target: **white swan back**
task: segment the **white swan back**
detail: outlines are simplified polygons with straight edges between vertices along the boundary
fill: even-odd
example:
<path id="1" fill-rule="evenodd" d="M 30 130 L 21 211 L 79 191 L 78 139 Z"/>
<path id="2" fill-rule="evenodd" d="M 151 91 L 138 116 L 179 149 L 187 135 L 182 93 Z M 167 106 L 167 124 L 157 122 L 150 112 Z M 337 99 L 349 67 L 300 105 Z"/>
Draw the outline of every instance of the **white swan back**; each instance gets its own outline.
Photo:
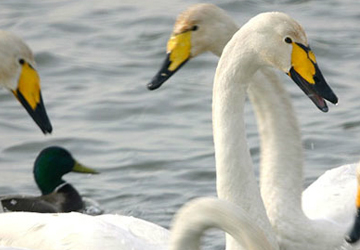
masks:
<path id="1" fill-rule="evenodd" d="M 0 246 L 22 247 L 31 249 L 42 250 L 76 250 L 80 249 L 95 250 L 107 249 L 126 250 L 132 249 L 137 250 L 166 250 L 169 237 L 169 231 L 155 224 L 146 221 L 131 217 L 118 215 L 109 215 L 91 216 L 79 213 L 45 214 L 22 212 L 0 214 Z"/>

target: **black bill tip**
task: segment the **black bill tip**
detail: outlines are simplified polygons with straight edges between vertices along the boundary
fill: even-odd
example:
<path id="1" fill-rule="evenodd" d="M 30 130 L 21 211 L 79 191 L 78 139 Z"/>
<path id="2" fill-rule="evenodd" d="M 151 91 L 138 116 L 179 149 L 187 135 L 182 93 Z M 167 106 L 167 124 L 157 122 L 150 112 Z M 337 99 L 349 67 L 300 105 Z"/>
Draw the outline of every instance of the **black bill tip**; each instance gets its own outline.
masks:
<path id="1" fill-rule="evenodd" d="M 328 112 L 328 107 L 322 95 L 318 94 L 318 91 L 314 89 L 314 84 L 311 84 L 306 81 L 303 77 L 294 70 L 294 68 L 290 68 L 289 75 L 293 80 L 300 88 L 319 109 L 323 112 Z M 326 82 L 325 83 L 327 86 Z"/>
<path id="2" fill-rule="evenodd" d="M 357 209 L 357 213 L 356 215 L 354 224 L 351 230 L 348 235 L 345 236 L 345 239 L 348 243 L 353 244 L 357 242 L 360 238 L 360 208 Z"/>
<path id="3" fill-rule="evenodd" d="M 173 71 L 169 70 L 170 64 L 171 64 L 170 57 L 170 53 L 168 53 L 165 59 L 161 68 L 157 74 L 152 78 L 151 82 L 147 84 L 147 88 L 150 90 L 154 90 L 157 89 L 162 86 L 163 83 L 168 79 L 178 70 L 188 61 L 188 59 L 183 62 L 174 70 Z"/>
<path id="4" fill-rule="evenodd" d="M 23 106 L 27 111 L 30 116 L 32 117 L 36 124 L 37 124 L 44 134 L 51 133 L 52 131 L 52 126 L 46 112 L 45 106 L 42 99 L 41 92 L 40 95 L 40 101 L 37 105 L 35 109 L 32 109 L 32 108 L 21 93 L 21 92 L 17 90 L 16 95 L 18 99 Z"/>
<path id="5" fill-rule="evenodd" d="M 314 86 L 314 90 L 319 94 L 325 99 L 334 104 L 336 104 L 338 103 L 338 99 L 337 97 L 329 86 L 326 82 L 319 68 L 318 68 L 317 64 L 314 64 L 315 68 L 315 72 L 314 79 L 315 83 Z"/>

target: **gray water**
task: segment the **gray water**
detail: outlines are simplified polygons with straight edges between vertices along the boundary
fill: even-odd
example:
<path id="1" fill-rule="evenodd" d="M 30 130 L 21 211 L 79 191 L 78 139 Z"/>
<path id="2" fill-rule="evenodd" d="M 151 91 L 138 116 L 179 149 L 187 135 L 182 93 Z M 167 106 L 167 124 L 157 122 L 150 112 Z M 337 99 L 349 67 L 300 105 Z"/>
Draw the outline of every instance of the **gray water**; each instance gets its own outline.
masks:
<path id="1" fill-rule="evenodd" d="M 49 145 L 63 146 L 72 152 L 77 161 L 101 171 L 101 175 L 89 176 L 70 174 L 65 177 L 85 196 L 98 201 L 106 212 L 131 215 L 148 220 L 168 228 L 173 215 L 182 204 L 197 196 L 216 196 L 214 155 L 211 124 L 211 102 L 212 82 L 218 58 L 209 53 L 191 61 L 157 91 L 148 92 L 146 85 L 158 70 L 165 56 L 165 47 L 177 14 L 198 1 L 192 0 L 155 1 L 137 0 L 67 1 L 0 0 L 0 28 L 11 31 L 22 37 L 34 51 L 42 84 L 42 92 L 46 107 L 54 128 L 53 134 L 45 137 L 8 90 L 0 90 L 0 195 L 12 193 L 39 194 L 32 177 L 32 165 L 39 151 Z M 358 82 L 360 65 L 360 2 L 352 0 L 316 0 L 260 1 L 213 0 L 209 1 L 225 9 L 240 25 L 259 12 L 276 10 L 288 13 L 303 25 L 322 72 L 340 100 L 338 107 L 331 105 L 329 113 L 321 113 L 287 76 L 282 77 L 292 95 L 295 108 L 301 125 L 306 156 L 305 188 L 327 169 L 360 160 L 360 126 L 360 87 Z M 259 163 L 259 143 L 255 121 L 249 104 L 246 114 L 249 143 L 255 164 Z M 207 241 L 209 249 L 221 249 L 223 244 L 223 234 L 215 232 Z"/>

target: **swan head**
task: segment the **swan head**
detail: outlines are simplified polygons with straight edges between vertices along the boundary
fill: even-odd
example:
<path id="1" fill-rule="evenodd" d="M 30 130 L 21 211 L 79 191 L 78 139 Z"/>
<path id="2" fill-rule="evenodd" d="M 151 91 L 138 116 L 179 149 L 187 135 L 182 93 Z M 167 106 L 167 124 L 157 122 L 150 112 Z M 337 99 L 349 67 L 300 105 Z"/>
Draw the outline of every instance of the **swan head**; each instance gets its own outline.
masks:
<path id="1" fill-rule="evenodd" d="M 0 70 L 0 85 L 10 90 L 20 102 L 44 133 L 51 133 L 52 128 L 43 103 L 40 87 L 40 79 L 36 69 L 36 64 L 32 53 L 30 49 L 22 40 L 22 39 L 7 31 L 0 31 L 0 55 L 1 59 Z"/>
<path id="2" fill-rule="evenodd" d="M 41 151 L 35 161 L 34 166 L 34 177 L 37 184 L 43 195 L 49 194 L 54 191 L 57 187 L 63 183 L 62 176 L 70 172 L 86 173 L 93 174 L 97 174 L 98 172 L 90 168 L 84 166 L 77 162 L 67 150 L 61 147 L 53 146 L 45 148 Z"/>
<path id="3" fill-rule="evenodd" d="M 339 101 L 336 96 L 326 82 L 318 66 L 315 55 L 310 48 L 304 29 L 293 19 L 284 13 L 274 12 L 260 14 L 250 20 L 243 28 L 242 34 L 253 34 L 253 39 L 248 43 L 250 47 L 255 47 L 261 60 L 265 65 L 269 65 L 278 68 L 290 76 L 293 80 L 314 103 L 322 111 L 327 112 L 328 108 L 325 99 L 335 104 Z"/>
<path id="4" fill-rule="evenodd" d="M 356 210 L 357 210 L 355 218 L 354 216 L 354 221 L 353 226 L 346 236 L 345 235 L 345 239 L 348 243 L 353 244 L 354 244 L 358 242 L 360 238 L 360 164 L 359 162 L 356 168 L 357 186 L 356 205 Z"/>
<path id="5" fill-rule="evenodd" d="M 224 47 L 231 37 L 238 29 L 238 27 L 230 16 L 228 16 L 224 10 L 212 4 L 195 4 L 190 7 L 179 15 L 174 26 L 172 34 L 167 44 L 167 54 L 164 62 L 160 70 L 147 86 L 151 90 L 157 89 L 190 59 L 198 55 L 208 51 L 220 56 Z"/>

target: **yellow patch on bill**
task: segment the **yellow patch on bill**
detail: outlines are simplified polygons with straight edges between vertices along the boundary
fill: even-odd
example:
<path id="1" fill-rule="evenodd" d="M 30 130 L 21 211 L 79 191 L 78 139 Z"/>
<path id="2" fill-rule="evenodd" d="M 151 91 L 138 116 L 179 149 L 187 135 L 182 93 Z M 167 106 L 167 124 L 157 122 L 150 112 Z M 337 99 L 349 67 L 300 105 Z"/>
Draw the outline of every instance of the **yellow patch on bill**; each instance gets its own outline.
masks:
<path id="1" fill-rule="evenodd" d="M 167 53 L 170 53 L 170 58 L 171 63 L 168 69 L 169 71 L 173 71 L 177 69 L 180 65 L 188 59 L 189 59 L 191 50 L 191 31 L 186 32 L 171 36 L 167 44 Z"/>
<path id="2" fill-rule="evenodd" d="M 314 62 L 312 63 L 316 63 L 316 59 L 314 53 L 310 50 L 308 53 L 309 58 Z"/>
<path id="3" fill-rule="evenodd" d="M 20 76 L 17 90 L 21 93 L 24 98 L 29 105 L 35 111 L 36 107 L 40 101 L 40 79 L 35 69 L 31 67 L 28 63 L 25 62 L 22 66 L 22 70 Z"/>
<path id="4" fill-rule="evenodd" d="M 295 71 L 310 84 L 315 84 L 315 82 L 313 78 L 315 74 L 315 68 L 314 63 L 316 63 L 316 59 L 315 56 L 312 51 L 307 52 L 305 50 L 295 43 L 292 43 L 293 47 L 291 58 L 292 65 Z"/>
<path id="5" fill-rule="evenodd" d="M 358 187 L 356 201 L 356 207 L 359 208 L 360 208 L 360 187 L 358 183 Z"/>

